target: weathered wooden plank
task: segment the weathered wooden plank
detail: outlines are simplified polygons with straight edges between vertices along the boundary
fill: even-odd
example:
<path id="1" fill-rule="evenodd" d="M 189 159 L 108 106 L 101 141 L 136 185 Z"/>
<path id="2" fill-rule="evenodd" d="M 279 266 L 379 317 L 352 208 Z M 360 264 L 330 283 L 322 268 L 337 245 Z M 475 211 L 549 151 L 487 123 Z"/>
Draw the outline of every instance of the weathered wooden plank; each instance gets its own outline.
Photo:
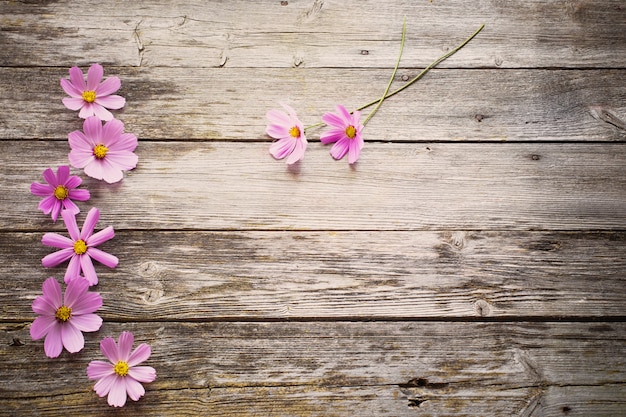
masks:
<path id="1" fill-rule="evenodd" d="M 281 161 L 274 161 L 269 154 L 267 143 L 197 143 L 139 142 L 139 167 L 116 186 L 88 179 L 84 186 L 92 191 L 92 199 L 82 206 L 85 212 L 92 206 L 100 207 L 103 224 L 111 224 L 120 229 L 149 229 L 366 230 L 517 230 L 540 229 L 576 230 L 623 230 L 626 226 L 626 148 L 620 144 L 397 144 L 367 143 L 357 165 L 350 168 L 346 161 L 334 161 L 328 153 L 329 148 L 313 142 L 299 166 L 290 169 Z M 0 141 L 0 151 L 5 161 L 0 168 L 0 185 L 2 189 L 0 230 L 63 230 L 62 221 L 55 225 L 37 209 L 38 198 L 29 194 L 28 188 L 31 181 L 40 181 L 43 168 L 67 163 L 68 146 L 62 142 Z"/>
<path id="2" fill-rule="evenodd" d="M 97 265 L 100 281 L 96 289 L 106 301 L 101 311 L 106 320 L 203 320 L 375 319 L 520 318 L 579 319 L 583 317 L 626 317 L 626 233 L 509 232 L 123 232 L 118 231 L 116 237 L 101 248 L 121 258 L 116 270 Z M 0 320 L 32 320 L 31 302 L 41 291 L 41 285 L 46 276 L 64 277 L 66 265 L 44 270 L 39 260 L 54 250 L 40 244 L 41 233 L 3 233 L 0 245 L 4 276 L 11 278 L 0 281 Z"/>
<path id="3" fill-rule="evenodd" d="M 408 23 L 407 44 L 404 63 L 413 66 L 424 66 L 470 34 L 483 22 L 487 28 L 477 41 L 444 66 L 487 67 L 626 67 L 626 23 L 622 0 L 532 1 L 509 2 L 483 0 L 425 1 L 332 1 L 276 0 L 250 3 L 244 0 L 230 1 L 156 1 L 127 4 L 119 11 L 119 4 L 113 0 L 100 2 L 97 9 L 88 1 L 60 1 L 28 4 L 6 1 L 0 2 L 0 14 L 2 21 L 0 61 L 5 66 L 38 66 L 87 64 L 94 60 L 116 65 L 133 66 L 234 67 L 392 67 L 399 49 L 402 20 L 406 16 Z"/>
<path id="4" fill-rule="evenodd" d="M 402 142 L 454 141 L 623 141 L 626 137 L 626 70 L 441 70 L 435 69 L 409 88 L 386 101 L 364 131 L 366 140 Z M 336 104 L 341 103 L 352 109 L 374 100 L 382 94 L 390 76 L 390 70 L 372 69 L 228 69 L 202 69 L 166 68 L 136 69 L 105 67 L 105 75 L 118 75 L 122 81 L 120 93 L 127 98 L 126 108 L 114 113 L 139 139 L 179 140 L 272 140 L 265 133 L 267 111 L 285 101 L 295 107 L 306 126 L 318 123 L 323 113 L 334 110 Z M 67 133 L 83 127 L 76 113 L 65 109 L 60 100 L 65 96 L 59 85 L 59 79 L 68 77 L 67 68 L 0 68 L 0 91 L 7 91 L 1 96 L 0 139 L 65 139 Z M 416 68 L 399 70 L 393 88 L 400 87 L 419 72 Z M 308 131 L 310 140 L 318 140 L 322 129 Z"/>
<path id="5" fill-rule="evenodd" d="M 147 386 L 146 397 L 121 411 L 120 415 L 188 415 L 205 413 L 222 416 L 259 414 L 277 416 L 310 415 L 353 415 L 357 408 L 363 416 L 411 416 L 418 412 L 430 415 L 473 416 L 531 415 L 566 416 L 611 415 L 625 406 L 624 357 L 626 327 L 620 323 L 317 323 L 216 323 L 212 324 L 168 323 L 105 323 L 100 333 L 87 335 L 85 348 L 80 354 L 49 360 L 43 355 L 41 342 L 30 342 L 27 326 L 3 325 L 0 334 L 7 343 L 0 344 L 0 377 L 3 381 L 0 412 L 15 414 L 28 409 L 45 416 L 62 407 L 74 415 L 101 415 L 108 406 L 91 392 L 92 384 L 84 375 L 86 364 L 94 358 L 101 358 L 98 347 L 100 337 L 128 330 L 135 332 L 137 341 L 151 343 L 153 354 L 147 363 L 157 369 L 158 379 Z"/>

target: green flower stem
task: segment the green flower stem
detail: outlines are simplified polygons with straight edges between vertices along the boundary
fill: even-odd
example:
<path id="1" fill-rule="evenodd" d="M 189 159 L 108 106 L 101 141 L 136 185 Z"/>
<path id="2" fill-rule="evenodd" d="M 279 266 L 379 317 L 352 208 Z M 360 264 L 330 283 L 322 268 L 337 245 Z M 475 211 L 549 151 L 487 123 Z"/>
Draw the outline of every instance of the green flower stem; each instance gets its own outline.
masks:
<path id="1" fill-rule="evenodd" d="M 403 52 L 405 42 L 406 28 L 406 16 L 403 23 L 401 43 L 399 55 L 392 74 L 389 81 L 383 94 L 378 101 L 377 105 L 369 114 L 365 119 L 362 124 L 365 125 L 378 110 L 387 96 L 390 89 L 391 85 L 394 80 L 396 73 L 400 63 Z"/>
<path id="2" fill-rule="evenodd" d="M 386 95 L 382 99 L 378 99 L 368 103 L 356 109 L 361 110 L 371 106 L 377 103 L 379 103 L 383 100 L 393 96 L 407 88 L 424 76 L 427 72 L 438 64 L 451 56 L 457 52 L 461 49 L 475 37 L 483 29 L 485 25 L 483 23 L 474 33 L 461 44 L 452 50 L 443 55 L 435 60 L 425 68 L 415 77 L 405 85 L 397 89 Z"/>

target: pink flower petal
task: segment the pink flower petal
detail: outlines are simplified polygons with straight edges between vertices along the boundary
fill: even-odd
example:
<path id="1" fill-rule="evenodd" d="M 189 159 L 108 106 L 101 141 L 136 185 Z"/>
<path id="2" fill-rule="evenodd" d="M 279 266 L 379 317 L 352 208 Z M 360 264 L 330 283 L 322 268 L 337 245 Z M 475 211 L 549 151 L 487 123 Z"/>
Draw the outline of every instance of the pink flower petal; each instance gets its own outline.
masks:
<path id="1" fill-rule="evenodd" d="M 117 91 L 121 86 L 121 82 L 119 78 L 114 76 L 108 78 L 95 88 L 96 97 L 101 97 L 108 96 Z"/>
<path id="2" fill-rule="evenodd" d="M 94 115 L 98 118 L 103 121 L 110 121 L 114 119 L 114 117 L 112 113 L 107 110 L 101 105 L 95 102 L 94 102 L 92 107 L 92 111 Z"/>
<path id="3" fill-rule="evenodd" d="M 339 116 L 333 113 L 328 112 L 324 114 L 321 119 L 325 124 L 344 130 L 347 126 L 346 122 Z"/>
<path id="4" fill-rule="evenodd" d="M 119 264 L 119 259 L 115 256 L 107 253 L 103 251 L 92 247 L 88 249 L 87 254 L 92 258 L 98 262 L 110 268 L 114 268 Z"/>
<path id="5" fill-rule="evenodd" d="M 48 168 L 44 170 L 42 175 L 43 175 L 44 180 L 54 188 L 56 188 L 57 185 L 62 184 L 57 179 L 57 178 L 52 169 Z"/>
<path id="6" fill-rule="evenodd" d="M 118 358 L 123 361 L 128 362 L 131 354 L 132 346 L 134 342 L 134 336 L 132 332 L 125 331 L 120 334 L 118 342 Z"/>
<path id="7" fill-rule="evenodd" d="M 124 125 L 121 121 L 117 119 L 113 119 L 105 123 L 102 128 L 102 143 L 109 148 L 119 139 L 124 129 Z"/>
<path id="8" fill-rule="evenodd" d="M 44 245 L 63 249 L 70 248 L 73 250 L 74 241 L 64 236 L 54 233 L 49 232 L 44 234 L 41 241 Z"/>
<path id="9" fill-rule="evenodd" d="M 67 180 L 65 182 L 65 186 L 69 189 L 73 189 L 81 185 L 82 181 L 83 180 L 79 177 L 74 175 L 75 176 L 69 176 Z"/>
<path id="10" fill-rule="evenodd" d="M 84 277 L 89 283 L 91 285 L 97 285 L 98 279 L 96 272 L 90 257 L 87 253 L 83 255 L 78 256 L 80 263 L 80 269 L 82 270 Z"/>
<path id="11" fill-rule="evenodd" d="M 103 77 L 103 67 L 99 64 L 95 63 L 90 66 L 87 75 L 87 89 L 90 91 L 95 91 Z"/>
<path id="12" fill-rule="evenodd" d="M 50 316 L 54 317 L 56 312 L 58 308 L 61 304 L 56 303 L 48 297 L 46 296 L 40 296 L 34 299 L 31 307 L 34 313 L 41 315 Z"/>
<path id="13" fill-rule="evenodd" d="M 337 141 L 332 147 L 330 151 L 331 156 L 335 159 L 339 159 L 343 158 L 348 151 L 350 142 L 349 138 L 345 137 Z"/>
<path id="14" fill-rule="evenodd" d="M 131 368 L 145 361 L 150 357 L 151 353 L 151 349 L 149 345 L 145 343 L 142 343 L 131 353 L 128 360 L 128 364 Z"/>
<path id="15" fill-rule="evenodd" d="M 116 151 L 120 151 L 122 150 L 132 152 L 137 148 L 138 142 L 137 138 L 134 134 L 130 133 L 123 133 L 120 138 L 116 144 L 112 145 L 111 149 Z"/>
<path id="16" fill-rule="evenodd" d="M 116 407 L 122 407 L 125 405 L 127 398 L 126 385 L 124 379 L 125 378 L 117 377 L 115 382 L 112 385 L 108 397 L 108 405 Z"/>
<path id="17" fill-rule="evenodd" d="M 101 397 L 102 397 L 108 394 L 113 386 L 117 383 L 120 377 L 113 373 L 114 374 L 105 376 L 97 382 L 94 386 L 94 391 Z"/>
<path id="18" fill-rule="evenodd" d="M 93 233 L 95 226 L 100 218 L 100 211 L 96 207 L 92 207 L 88 212 L 84 222 L 80 233 L 79 238 L 86 242 L 90 239 L 89 238 Z"/>
<path id="19" fill-rule="evenodd" d="M 64 98 L 63 97 L 62 102 L 65 106 L 67 109 L 75 111 L 80 110 L 84 107 L 86 103 L 83 98 L 76 98 L 72 97 L 70 98 Z"/>
<path id="20" fill-rule="evenodd" d="M 118 170 L 123 171 L 127 171 L 131 170 L 135 168 L 138 162 L 138 156 L 132 152 L 124 151 L 116 151 L 112 150 L 108 152 L 106 160 L 113 167 Z"/>
<path id="21" fill-rule="evenodd" d="M 100 105 L 108 109 L 112 109 L 116 110 L 124 107 L 126 100 L 122 97 L 118 95 L 109 95 L 105 96 L 101 96 L 96 98 L 95 103 Z M 111 79 L 109 78 L 107 81 Z"/>
<path id="22" fill-rule="evenodd" d="M 33 340 L 38 340 L 42 338 L 47 335 L 52 327 L 58 324 L 56 317 L 54 315 L 50 316 L 45 316 L 43 315 L 36 318 L 31 325 L 30 330 L 30 335 Z"/>
<path id="23" fill-rule="evenodd" d="M 61 79 L 60 81 L 60 85 L 63 90 L 70 96 L 73 98 L 80 98 L 81 102 L 83 101 L 82 96 L 82 91 L 78 90 L 71 82 L 66 79 Z M 81 76 L 82 78 L 82 74 L 81 72 Z"/>
<path id="24" fill-rule="evenodd" d="M 129 398 L 134 401 L 138 400 L 145 394 L 145 390 L 141 383 L 137 381 L 131 377 L 126 377 L 125 379 L 126 387 L 126 391 Z"/>
<path id="25" fill-rule="evenodd" d="M 75 353 L 81 350 L 84 346 L 84 338 L 82 332 L 77 328 L 73 324 L 73 316 L 69 321 L 65 322 L 61 327 L 62 341 L 64 346 L 67 351 L 71 353 Z"/>
<path id="26" fill-rule="evenodd" d="M 83 124 L 83 129 L 84 135 L 88 140 L 91 145 L 91 148 L 96 145 L 102 143 L 102 131 L 103 129 L 101 120 L 95 116 L 91 116 L 86 118 Z"/>
<path id="27" fill-rule="evenodd" d="M 47 298 L 50 301 L 51 305 L 55 306 L 55 310 L 63 305 L 63 297 L 61 287 L 58 281 L 54 278 L 50 277 L 43 282 L 42 287 L 43 296 Z"/>
<path id="28" fill-rule="evenodd" d="M 66 165 L 58 166 L 56 178 L 57 184 L 58 185 L 66 185 L 67 182 L 70 176 L 70 167 Z"/>
<path id="29" fill-rule="evenodd" d="M 71 82 L 75 89 L 82 93 L 82 92 L 86 90 L 86 82 L 85 84 L 83 73 L 80 68 L 74 66 L 69 69 L 70 78 Z"/>
<path id="30" fill-rule="evenodd" d="M 86 242 L 89 247 L 92 248 L 101 244 L 111 239 L 115 236 L 114 229 L 112 226 L 107 226 L 107 227 L 97 232 L 86 239 Z"/>
<path id="31" fill-rule="evenodd" d="M 68 156 L 69 162 L 70 160 L 71 165 L 77 168 L 85 168 L 90 165 L 96 163 L 96 159 L 94 155 L 92 150 L 88 151 L 81 150 L 74 148 Z"/>
<path id="32" fill-rule="evenodd" d="M 50 254 L 45 256 L 42 260 L 42 265 L 47 268 L 54 267 L 65 261 L 75 255 L 73 248 L 67 248 Z"/>
<path id="33" fill-rule="evenodd" d="M 123 359 L 118 356 L 118 351 L 117 346 L 115 340 L 111 337 L 106 337 L 101 341 L 100 345 L 100 349 L 104 356 L 110 361 L 114 364 L 118 362 L 117 361 Z"/>
<path id="34" fill-rule="evenodd" d="M 79 112 L 79 117 L 85 119 L 89 118 L 90 117 L 95 117 L 94 107 L 95 103 L 92 102 L 92 103 L 84 101 L 82 107 Z"/>
<path id="35" fill-rule="evenodd" d="M 288 156 L 292 152 L 296 145 L 296 138 L 287 138 L 281 139 L 274 143 L 270 146 L 269 151 L 274 158 L 278 159 L 282 159 Z"/>
<path id="36" fill-rule="evenodd" d="M 76 214 L 70 211 L 62 211 L 61 215 L 63 218 L 66 227 L 71 238 L 74 242 L 80 239 L 80 232 L 76 220 Z"/>
<path id="37" fill-rule="evenodd" d="M 304 140 L 296 140 L 295 146 L 292 152 L 289 156 L 286 161 L 287 164 L 292 164 L 302 159 L 303 159 L 307 145 L 307 142 Z"/>
<path id="38" fill-rule="evenodd" d="M 102 179 L 106 182 L 110 184 L 118 182 L 123 179 L 123 171 L 118 168 L 110 163 L 107 159 L 104 159 L 104 163 L 101 165 L 102 173 Z"/>
<path id="39" fill-rule="evenodd" d="M 55 188 L 48 184 L 42 184 L 35 182 L 33 182 L 30 187 L 30 192 L 35 195 L 40 197 L 49 196 L 53 193 Z"/>
<path id="40" fill-rule="evenodd" d="M 87 292 L 71 306 L 73 314 L 80 315 L 91 314 L 98 310 L 103 304 L 103 299 L 99 293 L 91 292 Z M 86 280 L 82 277 L 73 279 L 72 281 L 77 280 Z"/>
<path id="41" fill-rule="evenodd" d="M 153 382 L 156 378 L 156 373 L 155 369 L 149 366 L 135 366 L 129 369 L 129 376 L 140 382 L 146 383 Z"/>
<path id="42" fill-rule="evenodd" d="M 320 135 L 320 142 L 324 144 L 327 144 L 335 142 L 344 138 L 347 138 L 345 134 L 345 130 L 342 130 L 332 129 L 326 132 L 325 132 Z"/>
<path id="43" fill-rule="evenodd" d="M 66 287 L 64 299 L 64 305 L 73 309 L 74 304 L 76 303 L 85 295 L 89 288 L 89 284 L 84 280 L 72 280 Z M 73 315 L 75 312 L 73 310 Z"/>
<path id="44" fill-rule="evenodd" d="M 56 325 L 51 327 L 50 327 L 44 342 L 44 351 L 46 355 L 51 358 L 55 358 L 59 356 L 63 349 L 62 334 L 61 325 Z"/>
<path id="45" fill-rule="evenodd" d="M 291 125 L 293 121 L 286 113 L 276 109 L 270 109 L 266 114 L 267 119 L 274 124 L 286 126 L 284 125 Z"/>
<path id="46" fill-rule="evenodd" d="M 68 141 L 71 148 L 73 152 L 78 151 L 92 155 L 93 153 L 93 148 L 96 144 L 81 131 L 76 130 L 68 134 Z"/>
<path id="47" fill-rule="evenodd" d="M 88 314 L 84 314 L 80 315 L 72 316 L 71 323 L 79 330 L 83 332 L 94 332 L 99 330 L 102 324 L 102 318 L 95 314 L 92 313 Z M 74 311 L 71 312 L 74 314 Z"/>
<path id="48" fill-rule="evenodd" d="M 69 195 L 68 195 L 71 200 L 84 201 L 86 201 L 90 199 L 90 193 L 88 190 L 84 189 L 73 189 L 69 191 Z"/>
<path id="49" fill-rule="evenodd" d="M 89 363 L 87 369 L 87 375 L 89 379 L 101 379 L 105 377 L 115 375 L 114 371 L 114 367 L 111 363 L 102 361 L 94 360 Z"/>
<path id="50" fill-rule="evenodd" d="M 59 211 L 60 211 L 60 207 L 59 200 L 53 195 L 49 195 L 49 196 L 41 200 L 39 204 L 38 205 L 38 209 L 42 210 L 45 214 L 50 214 L 55 208 Z M 57 212 L 57 216 L 58 218 L 58 214 Z"/>
<path id="51" fill-rule="evenodd" d="M 67 198 L 62 201 L 63 210 L 67 210 L 71 211 L 75 214 L 78 214 L 80 211 L 79 207 L 69 198 Z M 57 216 L 56 217 L 54 211 L 52 214 L 53 221 L 55 221 Z M 60 211 L 61 205 L 60 203 L 58 209 L 55 207 L 56 210 Z"/>

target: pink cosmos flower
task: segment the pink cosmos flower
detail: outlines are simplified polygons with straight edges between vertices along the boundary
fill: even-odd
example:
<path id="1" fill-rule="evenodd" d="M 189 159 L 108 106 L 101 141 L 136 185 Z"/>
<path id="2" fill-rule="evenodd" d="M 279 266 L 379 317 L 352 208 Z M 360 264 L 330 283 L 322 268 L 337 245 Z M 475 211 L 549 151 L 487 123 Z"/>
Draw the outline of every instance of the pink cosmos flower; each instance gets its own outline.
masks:
<path id="1" fill-rule="evenodd" d="M 73 211 L 76 214 L 80 212 L 80 208 L 71 200 L 85 201 L 90 198 L 89 190 L 75 189 L 82 183 L 82 179 L 77 176 L 70 176 L 70 166 L 59 166 L 55 175 L 52 169 L 48 168 L 43 172 L 43 176 L 47 184 L 33 182 L 30 187 L 31 193 L 37 196 L 46 197 L 40 201 L 38 208 L 46 214 L 51 214 L 53 222 L 56 222 L 61 209 Z"/>
<path id="2" fill-rule="evenodd" d="M 100 119 L 106 121 L 113 119 L 113 114 L 106 109 L 121 109 L 125 104 L 125 99 L 118 95 L 111 95 L 121 87 L 121 80 L 117 77 L 110 77 L 101 83 L 103 75 L 103 69 L 101 65 L 97 64 L 92 64 L 88 71 L 86 84 L 81 69 L 77 67 L 73 67 L 69 69 L 70 80 L 65 79 L 61 79 L 60 83 L 62 88 L 70 97 L 67 97 L 62 100 L 63 104 L 70 110 L 80 110 L 79 117 L 84 118 L 91 116 L 96 116 Z"/>
<path id="3" fill-rule="evenodd" d="M 152 350 L 148 344 L 142 343 L 131 353 L 134 337 L 131 332 L 122 332 L 119 338 L 119 344 L 116 345 L 115 340 L 111 337 L 104 338 L 101 342 L 100 347 L 102 353 L 111 362 L 99 361 L 91 361 L 87 368 L 88 379 L 98 380 L 94 387 L 94 391 L 101 397 L 108 395 L 107 401 L 110 406 L 121 407 L 126 404 L 127 395 L 135 402 L 146 393 L 141 383 L 150 383 L 156 379 L 156 370 L 149 366 L 136 366 L 149 358 Z"/>
<path id="4" fill-rule="evenodd" d="M 342 159 L 348 152 L 348 161 L 351 165 L 359 159 L 360 152 L 364 145 L 364 141 L 361 132 L 363 126 L 360 122 L 360 111 L 354 111 L 352 115 L 341 105 L 336 105 L 336 113 L 328 112 L 322 116 L 322 121 L 331 127 L 327 132 L 323 133 L 320 137 L 320 141 L 324 144 L 335 142 L 330 151 L 331 155 L 336 159 Z"/>
<path id="5" fill-rule="evenodd" d="M 281 106 L 287 111 L 286 113 L 280 110 L 274 109 L 268 111 L 266 116 L 270 122 L 266 128 L 266 132 L 269 136 L 279 140 L 270 145 L 270 152 L 274 158 L 279 159 L 287 158 L 286 163 L 292 164 L 302 159 L 306 150 L 307 144 L 304 127 L 293 108 L 281 102 Z"/>
<path id="6" fill-rule="evenodd" d="M 45 280 L 42 287 L 43 295 L 38 297 L 33 301 L 32 308 L 34 312 L 41 315 L 35 319 L 30 328 L 30 333 L 33 340 L 38 340 L 45 336 L 44 349 L 46 355 L 51 358 L 58 357 L 64 347 L 68 352 L 73 353 L 80 351 L 84 346 L 84 338 L 82 332 L 93 332 L 100 329 L 103 320 L 97 315 L 93 313 L 102 306 L 102 297 L 97 293 L 88 292 L 89 284 L 85 279 L 76 279 L 67 284 L 65 295 L 62 294 L 60 285 L 54 277 Z"/>
<path id="7" fill-rule="evenodd" d="M 110 183 L 119 182 L 123 177 L 123 172 L 135 168 L 139 159 L 134 151 L 138 143 L 136 135 L 128 133 L 123 133 L 124 125 L 121 121 L 114 119 L 103 124 L 96 116 L 87 117 L 83 124 L 83 132 L 77 130 L 68 134 L 68 138 L 71 149 L 69 156 L 70 163 L 77 168 L 83 168 L 86 175 Z"/>
<path id="8" fill-rule="evenodd" d="M 114 230 L 111 225 L 96 233 L 93 233 L 100 214 L 98 208 L 92 208 L 87 215 L 81 231 L 79 231 L 74 213 L 67 210 L 60 212 L 69 233 L 70 238 L 54 233 L 46 233 L 42 238 L 42 243 L 47 246 L 55 247 L 62 249 L 44 257 L 41 264 L 45 267 L 53 267 L 69 259 L 68 267 L 64 279 L 67 284 L 73 282 L 73 278 L 78 277 L 82 271 L 89 284 L 94 286 L 99 282 L 91 258 L 111 268 L 115 268 L 118 263 L 118 258 L 95 247 L 100 244 L 114 238 Z"/>

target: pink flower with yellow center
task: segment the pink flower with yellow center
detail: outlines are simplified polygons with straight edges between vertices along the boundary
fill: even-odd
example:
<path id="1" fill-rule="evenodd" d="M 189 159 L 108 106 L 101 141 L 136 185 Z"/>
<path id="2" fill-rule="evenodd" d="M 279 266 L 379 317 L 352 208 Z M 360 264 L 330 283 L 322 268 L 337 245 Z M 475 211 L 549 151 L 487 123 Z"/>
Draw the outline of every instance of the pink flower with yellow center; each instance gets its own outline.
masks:
<path id="1" fill-rule="evenodd" d="M 46 233 L 42 238 L 42 243 L 47 246 L 55 247 L 62 249 L 44 257 L 41 264 L 47 268 L 56 266 L 69 259 L 69 263 L 64 278 L 65 282 L 69 284 L 82 273 L 90 285 L 96 285 L 99 281 L 91 258 L 111 268 L 115 268 L 118 263 L 118 258 L 95 247 L 115 237 L 112 225 L 93 234 L 100 215 L 98 208 L 92 208 L 87 215 L 81 231 L 79 230 L 74 212 L 63 210 L 61 214 L 70 236 L 69 238 L 56 233 Z"/>
<path id="2" fill-rule="evenodd" d="M 59 166 L 56 174 L 49 168 L 43 171 L 43 177 L 47 184 L 33 182 L 30 187 L 31 193 L 37 196 L 44 197 L 40 202 L 38 208 L 46 214 L 51 214 L 52 219 L 55 223 L 59 214 L 62 209 L 71 211 L 76 214 L 80 212 L 80 208 L 71 200 L 84 201 L 90 199 L 90 194 L 88 190 L 80 189 L 76 188 L 82 183 L 82 179 L 77 176 L 70 176 L 70 166 Z"/>
<path id="3" fill-rule="evenodd" d="M 80 351 L 84 346 L 84 338 L 82 332 L 93 332 L 100 329 L 103 320 L 97 315 L 93 313 L 102 306 L 102 297 L 97 293 L 88 292 L 89 284 L 85 279 L 76 279 L 67 284 L 65 295 L 62 294 L 61 288 L 56 279 L 51 277 L 44 281 L 42 288 L 44 294 L 33 301 L 32 308 L 35 313 L 39 314 L 30 327 L 30 334 L 34 341 L 45 337 L 44 350 L 47 356 L 52 358 L 60 356 L 64 346 L 68 352 L 73 353 Z"/>
<path id="4" fill-rule="evenodd" d="M 348 160 L 349 164 L 355 163 L 359 159 L 360 152 L 364 145 L 364 141 L 361 132 L 363 126 L 360 122 L 360 111 L 355 111 L 351 115 L 343 105 L 336 105 L 336 113 L 328 112 L 322 116 L 322 121 L 331 127 L 329 130 L 320 136 L 320 141 L 324 144 L 335 143 L 330 150 L 330 154 L 336 159 L 342 159 L 348 152 Z"/>
<path id="5" fill-rule="evenodd" d="M 84 118 L 95 116 L 102 120 L 107 121 L 113 119 L 113 114 L 106 109 L 121 109 L 125 104 L 125 99 L 118 95 L 113 95 L 121 86 L 121 80 L 117 77 L 110 77 L 101 82 L 103 75 L 103 69 L 101 65 L 97 64 L 92 64 L 88 70 L 87 81 L 85 82 L 83 73 L 79 67 L 73 67 L 69 69 L 70 80 L 65 79 L 61 79 L 60 83 L 62 88 L 70 97 L 67 97 L 62 100 L 63 104 L 70 110 L 80 110 L 79 117 Z"/>
<path id="6" fill-rule="evenodd" d="M 96 117 L 88 117 L 83 124 L 83 132 L 78 130 L 68 134 L 68 139 L 71 150 L 68 156 L 71 164 L 77 168 L 83 168 L 86 175 L 96 179 L 103 180 L 108 183 L 114 183 L 123 179 L 123 172 L 136 168 L 138 157 L 134 152 L 138 144 L 137 137 L 133 134 L 123 132 L 125 126 L 121 121 L 114 119 L 102 124 L 101 120 Z"/>
<path id="7" fill-rule="evenodd" d="M 267 111 L 267 116 L 269 123 L 265 131 L 269 136 L 278 140 L 271 145 L 269 150 L 272 156 L 277 159 L 286 159 L 286 164 L 292 164 L 302 159 L 307 147 L 307 141 L 303 124 L 298 118 L 294 109 L 286 104 L 282 103 L 280 104 L 287 112 L 275 109 Z"/>
<path id="8" fill-rule="evenodd" d="M 98 380 L 94 387 L 94 391 L 101 397 L 108 395 L 107 399 L 109 406 L 124 407 L 128 396 L 135 402 L 146 393 L 142 383 L 150 383 L 156 379 L 156 370 L 149 366 L 136 366 L 148 359 L 152 353 L 149 344 L 142 343 L 133 351 L 134 335 L 130 332 L 121 332 L 118 345 L 112 337 L 103 338 L 100 345 L 102 354 L 111 362 L 99 361 L 91 361 L 87 368 L 88 379 Z"/>

